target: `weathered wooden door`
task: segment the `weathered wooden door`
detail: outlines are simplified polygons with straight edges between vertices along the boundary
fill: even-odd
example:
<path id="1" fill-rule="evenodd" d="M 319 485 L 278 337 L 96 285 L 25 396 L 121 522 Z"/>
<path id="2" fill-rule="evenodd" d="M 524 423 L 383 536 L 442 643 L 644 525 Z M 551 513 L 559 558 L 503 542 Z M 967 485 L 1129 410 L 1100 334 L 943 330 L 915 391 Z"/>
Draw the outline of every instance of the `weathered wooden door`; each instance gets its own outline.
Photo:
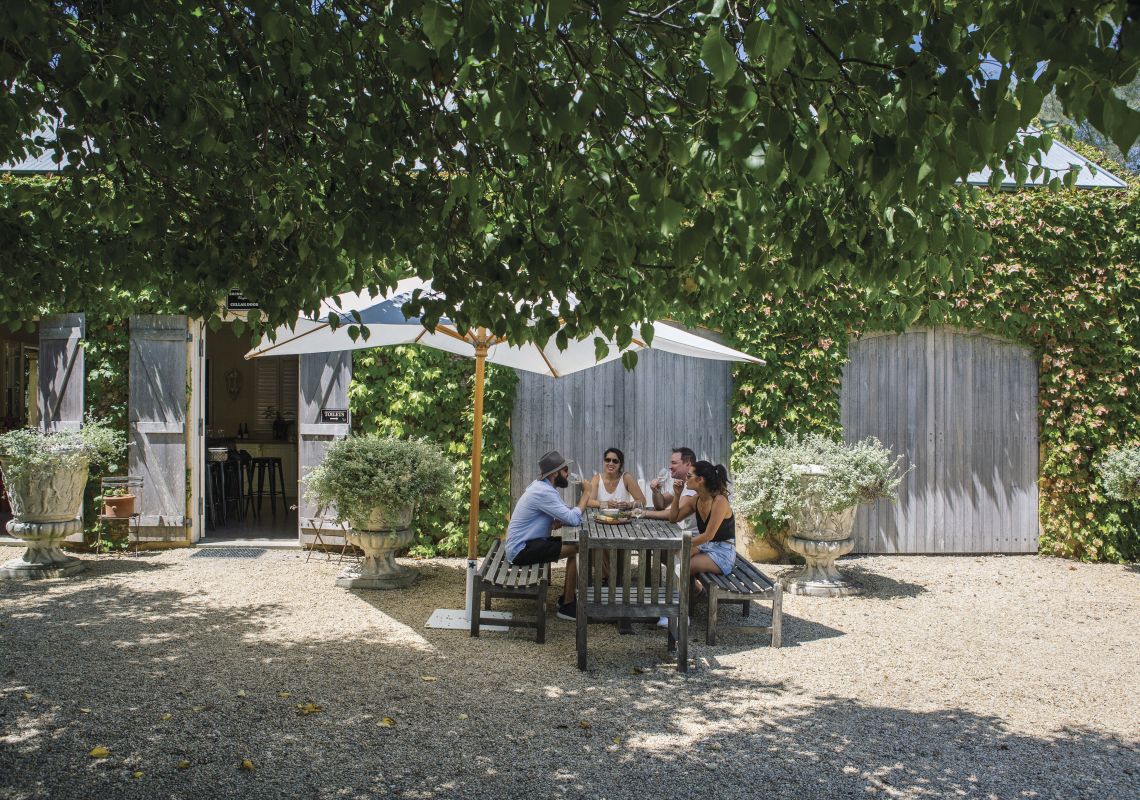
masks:
<path id="1" fill-rule="evenodd" d="M 79 313 L 45 316 L 40 320 L 39 337 L 38 403 L 41 414 L 41 426 L 46 431 L 79 430 L 83 421 L 85 371 L 84 354 L 81 342 L 85 334 L 85 314 Z"/>
<path id="2" fill-rule="evenodd" d="M 139 508 L 141 514 L 140 539 L 154 541 L 188 541 L 190 520 L 188 513 L 187 411 L 190 398 L 188 364 L 189 319 L 181 315 L 140 315 L 130 317 L 129 399 L 130 474 L 143 477 L 143 488 Z"/>
<path id="3" fill-rule="evenodd" d="M 726 362 L 698 359 L 657 351 L 641 351 L 634 371 L 629 372 L 618 360 L 557 379 L 520 371 L 512 417 L 512 501 L 516 500 L 535 477 L 540 455 L 554 448 L 580 463 L 588 476 L 600 470 L 603 450 L 616 445 L 626 456 L 625 468 L 639 480 L 650 481 L 667 462 L 674 446 L 690 446 L 699 457 L 727 465 L 731 443 L 729 413 L 731 394 L 731 365 Z"/>
<path id="4" fill-rule="evenodd" d="M 859 508 L 855 524 L 856 553 L 1003 553 L 1036 552 L 1038 532 L 1037 366 L 1030 349 L 988 334 L 942 327 L 912 329 L 902 334 L 871 333 L 852 343 L 842 385 L 841 410 L 845 438 L 850 441 L 874 436 L 914 467 L 901 488 L 897 504 L 884 501 Z"/>
<path id="5" fill-rule="evenodd" d="M 348 388 L 351 380 L 352 360 L 350 351 L 335 352 L 299 356 L 298 405 L 298 476 L 300 486 L 294 489 L 298 498 L 299 541 L 303 544 L 313 541 L 312 532 L 318 510 L 304 498 L 304 478 L 308 471 L 320 464 L 333 441 L 348 435 L 351 422 L 348 409 Z M 322 538 L 330 543 L 339 543 L 341 539 L 324 532 Z"/>

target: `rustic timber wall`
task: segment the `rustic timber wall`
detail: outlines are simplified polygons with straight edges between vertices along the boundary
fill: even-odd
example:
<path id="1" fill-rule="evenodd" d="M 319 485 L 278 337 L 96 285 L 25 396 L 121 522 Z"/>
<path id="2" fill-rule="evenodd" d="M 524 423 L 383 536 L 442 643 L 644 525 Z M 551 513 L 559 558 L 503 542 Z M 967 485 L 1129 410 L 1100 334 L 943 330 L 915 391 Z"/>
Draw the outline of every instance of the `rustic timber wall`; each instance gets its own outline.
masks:
<path id="1" fill-rule="evenodd" d="M 635 371 L 628 372 L 618 360 L 556 379 L 520 371 L 512 417 L 512 505 L 536 476 L 539 457 L 552 448 L 579 462 L 588 476 L 601 470 L 603 450 L 614 445 L 626 454 L 625 469 L 641 480 L 649 481 L 667 463 L 672 446 L 690 446 L 699 457 L 728 465 L 730 445 L 729 406 L 731 399 L 731 365 L 726 362 L 710 361 L 654 351 L 641 351 Z"/>
<path id="2" fill-rule="evenodd" d="M 1030 349 L 985 333 L 941 327 L 911 329 L 902 334 L 869 333 L 851 344 L 842 383 L 841 412 L 845 438 L 850 441 L 873 435 L 915 467 L 903 483 L 897 505 L 884 501 L 859 508 L 855 525 L 856 553 L 1035 553 L 1038 548 L 1038 505 L 1037 364 Z"/>

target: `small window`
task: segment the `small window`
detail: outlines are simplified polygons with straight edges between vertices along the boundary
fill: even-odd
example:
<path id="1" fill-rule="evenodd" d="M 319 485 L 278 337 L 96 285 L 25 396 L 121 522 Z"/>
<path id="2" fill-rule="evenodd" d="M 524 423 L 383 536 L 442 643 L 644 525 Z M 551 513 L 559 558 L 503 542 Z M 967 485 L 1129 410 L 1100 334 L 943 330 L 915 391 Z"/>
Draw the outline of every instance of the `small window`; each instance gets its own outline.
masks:
<path id="1" fill-rule="evenodd" d="M 296 421 L 298 394 L 298 360 L 296 356 L 283 356 L 262 358 L 255 361 L 256 400 L 255 419 L 251 432 L 268 435 L 272 434 L 274 420 L 279 412 L 283 420 Z"/>

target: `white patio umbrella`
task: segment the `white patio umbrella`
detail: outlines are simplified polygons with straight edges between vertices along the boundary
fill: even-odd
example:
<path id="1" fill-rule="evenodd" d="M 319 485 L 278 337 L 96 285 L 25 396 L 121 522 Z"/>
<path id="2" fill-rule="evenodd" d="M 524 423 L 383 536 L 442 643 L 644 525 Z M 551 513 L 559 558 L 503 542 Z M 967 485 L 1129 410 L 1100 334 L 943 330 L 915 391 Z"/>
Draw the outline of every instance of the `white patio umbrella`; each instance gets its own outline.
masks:
<path id="1" fill-rule="evenodd" d="M 463 619 L 470 621 L 470 577 L 477 557 L 484 379 L 485 362 L 555 377 L 555 378 L 614 360 L 627 350 L 652 349 L 705 359 L 765 363 L 759 359 L 664 322 L 653 322 L 654 338 L 648 347 L 636 330 L 630 345 L 623 350 L 611 337 L 603 336 L 609 344 L 609 352 L 598 360 L 593 337 L 603 335 L 599 332 L 569 342 L 565 350 L 559 350 L 554 336 L 541 345 L 532 343 L 516 346 L 482 328 L 460 333 L 450 319 L 442 318 L 432 331 L 425 328 L 419 316 L 405 317 L 403 310 L 418 289 L 426 297 L 438 296 L 427 281 L 411 278 L 400 281 L 392 292 L 378 296 L 367 292 L 349 293 L 324 300 L 316 317 L 301 316 L 294 326 L 282 326 L 245 355 L 246 359 L 282 355 L 297 355 L 416 343 L 475 359 L 474 414 L 468 544 L 468 600 Z M 349 328 L 354 325 L 368 328 L 368 337 L 350 335 Z M 335 328 L 327 321 L 330 313 L 339 321 Z"/>

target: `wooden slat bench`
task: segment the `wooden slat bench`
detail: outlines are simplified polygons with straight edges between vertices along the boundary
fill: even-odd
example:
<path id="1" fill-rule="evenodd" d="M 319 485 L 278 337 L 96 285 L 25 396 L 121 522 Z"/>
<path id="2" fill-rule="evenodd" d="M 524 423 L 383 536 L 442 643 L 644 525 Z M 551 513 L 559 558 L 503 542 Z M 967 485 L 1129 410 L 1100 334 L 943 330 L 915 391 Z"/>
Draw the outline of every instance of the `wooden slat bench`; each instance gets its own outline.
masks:
<path id="1" fill-rule="evenodd" d="M 545 642 L 547 592 L 550 581 L 550 563 L 524 566 L 514 566 L 506 559 L 506 548 L 501 540 L 496 540 L 473 576 L 473 595 L 470 636 L 479 637 L 480 624 L 515 627 L 535 627 L 537 643 Z M 490 610 L 492 597 L 532 598 L 537 604 L 536 616 L 534 620 L 512 618 L 507 620 L 481 616 L 481 610 Z"/>
<path id="2" fill-rule="evenodd" d="M 741 602 L 743 616 L 749 616 L 752 600 L 764 598 L 770 599 L 772 606 L 772 625 L 767 627 L 755 626 L 742 626 L 771 634 L 771 646 L 778 649 L 781 645 L 782 609 L 782 589 L 749 561 L 737 554 L 733 570 L 728 576 L 717 573 L 700 573 L 695 576 L 708 593 L 708 613 L 706 639 L 707 645 L 715 645 L 718 607 L 721 602 Z"/>

